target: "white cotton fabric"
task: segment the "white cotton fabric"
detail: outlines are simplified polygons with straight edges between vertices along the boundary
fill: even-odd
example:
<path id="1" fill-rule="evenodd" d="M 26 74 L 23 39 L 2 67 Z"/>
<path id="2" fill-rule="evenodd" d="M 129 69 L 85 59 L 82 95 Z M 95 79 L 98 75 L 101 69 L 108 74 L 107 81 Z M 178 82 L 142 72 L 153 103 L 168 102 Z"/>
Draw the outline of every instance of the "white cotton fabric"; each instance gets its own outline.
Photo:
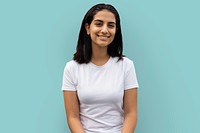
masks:
<path id="1" fill-rule="evenodd" d="M 86 132 L 87 133 L 120 133 L 123 125 L 124 116 L 123 107 L 123 96 L 125 90 L 134 88 L 138 88 L 138 84 L 135 70 L 134 65 L 132 61 L 126 57 L 122 57 L 124 59 L 117 62 L 118 57 L 110 57 L 106 64 L 102 66 L 97 66 L 91 62 L 87 64 L 80 64 L 73 60 L 68 62 L 65 67 L 63 77 L 62 91 L 77 91 L 78 98 L 80 102 L 80 116 L 81 122 Z"/>

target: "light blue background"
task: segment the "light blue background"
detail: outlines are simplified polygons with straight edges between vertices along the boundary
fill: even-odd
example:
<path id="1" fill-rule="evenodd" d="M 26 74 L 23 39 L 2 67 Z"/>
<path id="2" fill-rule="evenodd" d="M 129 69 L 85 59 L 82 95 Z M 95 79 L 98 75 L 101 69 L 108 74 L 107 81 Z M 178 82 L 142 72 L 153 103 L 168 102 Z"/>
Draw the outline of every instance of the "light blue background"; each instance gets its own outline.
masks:
<path id="1" fill-rule="evenodd" d="M 0 2 L 0 133 L 69 133 L 66 121 L 61 86 L 63 70 L 66 62 L 70 60 L 73 56 L 75 49 L 82 18 L 88 9 L 95 4 L 101 2 L 110 3 L 114 5 L 120 13 L 124 44 L 124 54 L 134 61 L 140 86 L 138 99 L 139 103 L 139 115 L 137 127 L 135 133 L 196 133 L 200 132 L 200 97 L 199 99 L 200 89 L 199 81 L 200 69 L 199 53 L 200 47 L 200 2 L 197 0 L 141 0 L 136 1 L 108 0 L 103 1 L 69 0 L 11 0 Z"/>

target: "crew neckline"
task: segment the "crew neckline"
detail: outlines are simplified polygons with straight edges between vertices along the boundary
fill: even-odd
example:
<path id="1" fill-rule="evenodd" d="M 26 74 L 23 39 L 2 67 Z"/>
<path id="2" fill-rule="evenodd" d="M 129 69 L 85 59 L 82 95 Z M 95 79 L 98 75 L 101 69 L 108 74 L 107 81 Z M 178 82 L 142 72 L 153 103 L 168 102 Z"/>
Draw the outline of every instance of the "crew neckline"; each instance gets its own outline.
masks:
<path id="1" fill-rule="evenodd" d="M 106 67 L 110 64 L 112 57 L 110 56 L 107 62 L 104 64 L 100 66 L 99 66 L 95 64 L 90 61 L 90 64 L 89 62 L 90 66 L 94 67 L 92 68 L 102 69 Z"/>

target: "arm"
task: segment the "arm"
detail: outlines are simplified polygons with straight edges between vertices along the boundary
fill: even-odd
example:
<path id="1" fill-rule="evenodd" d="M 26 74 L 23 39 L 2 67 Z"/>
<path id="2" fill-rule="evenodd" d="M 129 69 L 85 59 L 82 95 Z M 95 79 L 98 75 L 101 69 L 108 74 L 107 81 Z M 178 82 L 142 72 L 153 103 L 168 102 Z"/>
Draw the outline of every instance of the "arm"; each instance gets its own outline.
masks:
<path id="1" fill-rule="evenodd" d="M 84 129 L 81 123 L 79 116 L 79 103 L 77 95 L 77 92 L 75 91 L 63 91 L 64 99 L 66 114 L 69 128 L 70 128 L 71 133 L 85 133 Z"/>
<path id="2" fill-rule="evenodd" d="M 123 123 L 122 133 L 133 133 L 135 129 L 137 120 L 137 88 L 133 88 L 135 89 L 131 89 L 125 90 L 124 97 L 124 125 Z"/>

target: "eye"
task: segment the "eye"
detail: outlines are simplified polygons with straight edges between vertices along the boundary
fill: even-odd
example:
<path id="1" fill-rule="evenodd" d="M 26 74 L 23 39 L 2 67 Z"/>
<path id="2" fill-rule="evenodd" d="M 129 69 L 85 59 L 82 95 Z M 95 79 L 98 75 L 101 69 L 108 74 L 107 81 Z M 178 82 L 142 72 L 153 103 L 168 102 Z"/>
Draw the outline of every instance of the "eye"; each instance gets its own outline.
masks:
<path id="1" fill-rule="evenodd" d="M 113 24 L 109 24 L 108 27 L 110 28 L 114 28 L 116 26 Z"/>
<path id="2" fill-rule="evenodd" d="M 95 25 L 99 27 L 103 25 L 102 24 L 101 22 L 96 22 Z"/>

